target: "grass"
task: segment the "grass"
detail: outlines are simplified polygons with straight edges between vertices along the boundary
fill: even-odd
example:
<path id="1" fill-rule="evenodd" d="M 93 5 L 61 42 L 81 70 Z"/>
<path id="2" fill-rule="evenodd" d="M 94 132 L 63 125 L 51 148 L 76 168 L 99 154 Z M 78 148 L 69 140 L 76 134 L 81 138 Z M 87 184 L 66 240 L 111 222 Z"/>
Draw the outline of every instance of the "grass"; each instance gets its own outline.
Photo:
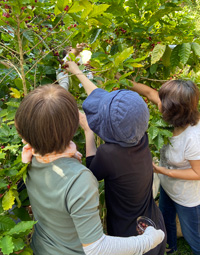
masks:
<path id="1" fill-rule="evenodd" d="M 178 250 L 174 253 L 172 254 L 175 255 L 193 255 L 192 251 L 190 247 L 183 237 L 182 237 L 178 239 L 178 244 L 177 242 Z"/>

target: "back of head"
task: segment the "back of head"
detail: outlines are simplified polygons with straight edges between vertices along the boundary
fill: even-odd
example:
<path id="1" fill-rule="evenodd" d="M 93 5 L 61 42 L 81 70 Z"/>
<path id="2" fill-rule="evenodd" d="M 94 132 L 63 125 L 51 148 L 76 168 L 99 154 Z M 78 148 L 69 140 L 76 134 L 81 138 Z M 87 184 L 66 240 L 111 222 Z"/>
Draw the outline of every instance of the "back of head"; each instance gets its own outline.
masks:
<path id="1" fill-rule="evenodd" d="M 144 135 L 148 127 L 149 113 L 147 105 L 139 94 L 135 92 L 127 90 L 121 90 L 115 91 L 108 93 L 107 91 L 100 89 L 96 89 L 90 94 L 83 104 L 83 108 L 86 114 L 89 126 L 93 131 L 105 141 L 111 143 L 115 143 L 120 145 L 124 147 L 129 147 L 137 145 L 141 139 Z"/>
<path id="2" fill-rule="evenodd" d="M 46 85 L 37 88 L 28 94 L 22 101 L 16 113 L 15 118 L 15 124 L 18 132 L 25 141 L 31 145 L 35 152 L 43 156 L 48 153 L 55 152 L 63 152 L 66 148 L 73 137 L 78 127 L 79 123 L 78 108 L 75 100 L 72 95 L 63 88 L 57 85 Z"/>
<path id="3" fill-rule="evenodd" d="M 175 127 L 183 127 L 189 124 L 192 125 L 196 125 L 199 120 L 199 113 L 198 109 L 199 97 L 199 90 L 197 86 L 191 81 L 177 80 L 172 80 L 167 82 L 162 85 L 159 91 L 159 95 L 162 105 L 162 111 L 163 119 L 167 122 Z"/>

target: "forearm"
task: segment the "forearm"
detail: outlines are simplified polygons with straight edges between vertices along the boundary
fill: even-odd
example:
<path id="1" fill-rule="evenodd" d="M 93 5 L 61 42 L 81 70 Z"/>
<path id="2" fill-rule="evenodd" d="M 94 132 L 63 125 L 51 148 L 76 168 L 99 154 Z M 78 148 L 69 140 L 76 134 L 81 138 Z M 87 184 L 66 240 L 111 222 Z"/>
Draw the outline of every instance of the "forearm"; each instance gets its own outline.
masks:
<path id="1" fill-rule="evenodd" d="M 93 131 L 89 130 L 87 131 L 85 131 L 86 147 L 86 157 L 92 156 L 96 154 L 96 149 L 97 151 L 96 147 L 94 135 Z"/>
<path id="2" fill-rule="evenodd" d="M 152 230 L 155 231 L 159 231 L 157 232 L 151 233 L 151 235 L 147 233 L 142 235 L 131 237 L 124 238 L 122 237 L 117 237 L 107 236 L 105 235 L 97 241 L 85 247 L 85 245 L 83 248 L 86 255 L 123 255 L 141 255 L 147 252 L 151 249 L 155 247 L 160 243 L 161 243 L 164 237 L 164 233 L 160 230 Z M 154 236 L 157 235 L 156 237 Z"/>
<path id="3" fill-rule="evenodd" d="M 163 169 L 162 170 L 158 172 L 156 171 L 158 173 L 166 175 L 172 178 L 174 178 L 186 180 L 200 180 L 200 176 L 191 168 L 185 169 L 168 169 L 163 167 Z"/>
<path id="4" fill-rule="evenodd" d="M 76 74 L 75 72 L 76 77 L 79 79 L 85 90 L 88 95 L 95 89 L 99 88 L 98 87 L 84 75 L 82 71 L 79 70 Z"/>
<path id="5" fill-rule="evenodd" d="M 133 85 L 134 86 L 130 89 L 138 93 L 143 96 L 147 97 L 152 103 L 157 104 L 158 104 L 160 100 L 159 97 L 158 92 L 152 88 L 148 86 L 141 83 L 138 83 L 134 81 L 130 80 Z"/>

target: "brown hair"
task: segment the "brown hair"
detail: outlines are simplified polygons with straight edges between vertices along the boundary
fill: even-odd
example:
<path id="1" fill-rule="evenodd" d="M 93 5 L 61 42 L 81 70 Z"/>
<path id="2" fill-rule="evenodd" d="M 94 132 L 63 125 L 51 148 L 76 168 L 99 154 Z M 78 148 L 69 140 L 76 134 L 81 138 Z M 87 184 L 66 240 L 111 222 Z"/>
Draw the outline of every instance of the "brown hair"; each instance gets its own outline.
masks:
<path id="1" fill-rule="evenodd" d="M 159 95 L 162 105 L 162 115 L 164 120 L 175 127 L 183 127 L 188 124 L 192 125 L 196 125 L 199 120 L 198 101 L 199 103 L 199 90 L 197 86 L 191 81 L 177 80 L 173 80 L 167 82 L 162 85 L 159 91 Z"/>
<path id="2" fill-rule="evenodd" d="M 15 122 L 16 128 L 18 132 L 24 140 L 32 146 L 36 153 L 38 153 L 43 156 L 48 153 L 55 152 L 63 152 L 66 148 L 70 141 L 73 137 L 78 127 L 79 123 L 79 118 L 77 105 L 75 100 L 73 96 L 67 91 L 63 88 L 57 85 L 46 85 L 37 88 L 28 94 L 22 101 L 16 113 L 15 118 Z"/>

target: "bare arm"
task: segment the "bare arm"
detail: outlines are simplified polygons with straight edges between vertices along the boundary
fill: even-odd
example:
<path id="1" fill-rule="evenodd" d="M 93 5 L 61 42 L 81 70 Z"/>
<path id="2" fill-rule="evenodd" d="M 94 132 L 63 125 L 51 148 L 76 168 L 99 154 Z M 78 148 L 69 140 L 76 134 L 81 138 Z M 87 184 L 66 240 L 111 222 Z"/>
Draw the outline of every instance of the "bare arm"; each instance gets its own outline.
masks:
<path id="1" fill-rule="evenodd" d="M 88 95 L 95 89 L 99 88 L 85 76 L 82 71 L 81 71 L 76 63 L 72 61 L 68 61 L 67 63 L 66 61 L 66 65 L 68 66 L 66 69 L 67 71 L 73 73 L 71 74 L 77 75 L 75 76 L 79 79 L 85 90 Z"/>
<path id="2" fill-rule="evenodd" d="M 170 177 L 175 178 L 187 180 L 200 180 L 200 160 L 190 160 L 189 163 L 190 161 L 191 168 L 185 169 L 166 169 L 168 168 L 158 166 L 153 163 L 154 171 L 154 172 L 166 175 Z"/>
<path id="3" fill-rule="evenodd" d="M 133 80 L 130 80 L 133 85 L 133 87 L 131 89 L 136 92 L 143 96 L 147 97 L 151 102 L 158 105 L 160 102 L 159 96 L 157 91 L 150 87 L 146 85 L 132 81 Z"/>
<path id="4" fill-rule="evenodd" d="M 133 84 L 133 87 L 130 87 L 128 88 L 136 92 L 141 95 L 146 97 L 153 103 L 158 105 L 160 102 L 159 96 L 157 91 L 148 86 L 141 83 L 138 83 L 132 80 L 128 80 Z M 118 79 L 119 79 L 121 75 L 122 74 L 118 73 L 114 76 Z"/>
<path id="5" fill-rule="evenodd" d="M 86 157 L 90 156 L 94 156 L 96 153 L 96 149 L 97 151 L 96 147 L 94 135 L 93 131 L 89 128 L 86 117 L 87 116 L 79 111 L 79 119 L 80 125 L 83 129 L 85 133 L 86 143 Z"/>

